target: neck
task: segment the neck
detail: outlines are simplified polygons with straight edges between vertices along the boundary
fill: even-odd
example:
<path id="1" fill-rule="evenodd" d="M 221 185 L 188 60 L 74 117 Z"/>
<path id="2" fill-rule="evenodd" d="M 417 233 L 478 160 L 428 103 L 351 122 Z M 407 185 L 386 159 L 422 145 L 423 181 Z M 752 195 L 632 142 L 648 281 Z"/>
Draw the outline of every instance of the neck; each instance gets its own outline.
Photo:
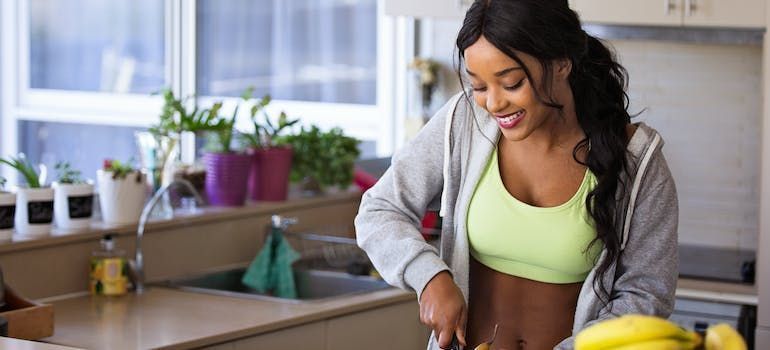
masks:
<path id="1" fill-rule="evenodd" d="M 539 153 L 550 153 L 567 151 L 571 153 L 576 144 L 585 137 L 584 133 L 578 122 L 574 104 L 571 93 L 569 97 L 562 99 L 564 107 L 561 111 L 554 109 L 546 121 L 535 130 L 525 139 L 520 141 L 522 146 Z"/>

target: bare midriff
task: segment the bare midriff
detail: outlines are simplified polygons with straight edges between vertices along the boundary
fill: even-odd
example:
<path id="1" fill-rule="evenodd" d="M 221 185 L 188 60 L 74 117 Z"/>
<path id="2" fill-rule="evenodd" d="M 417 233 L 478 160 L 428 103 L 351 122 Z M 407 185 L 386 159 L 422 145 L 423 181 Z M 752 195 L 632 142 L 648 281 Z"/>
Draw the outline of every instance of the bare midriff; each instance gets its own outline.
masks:
<path id="1" fill-rule="evenodd" d="M 550 350 L 561 341 L 570 336 L 578 297 L 583 282 L 562 284 L 546 283 L 519 277 L 496 271 L 485 266 L 471 257 L 470 272 L 470 298 L 466 340 L 471 350 L 481 343 L 491 339 L 496 323 L 499 328 L 491 349 L 524 350 Z"/>

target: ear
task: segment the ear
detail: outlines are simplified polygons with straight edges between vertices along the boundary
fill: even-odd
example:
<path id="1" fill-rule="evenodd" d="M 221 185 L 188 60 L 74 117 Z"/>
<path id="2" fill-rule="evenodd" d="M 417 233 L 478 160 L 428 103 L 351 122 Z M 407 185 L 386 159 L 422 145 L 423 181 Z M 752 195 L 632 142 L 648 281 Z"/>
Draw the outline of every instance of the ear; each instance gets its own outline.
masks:
<path id="1" fill-rule="evenodd" d="M 572 67 L 572 63 L 570 59 L 564 58 L 555 60 L 554 65 L 554 74 L 555 78 L 566 80 L 569 76 L 571 72 Z"/>

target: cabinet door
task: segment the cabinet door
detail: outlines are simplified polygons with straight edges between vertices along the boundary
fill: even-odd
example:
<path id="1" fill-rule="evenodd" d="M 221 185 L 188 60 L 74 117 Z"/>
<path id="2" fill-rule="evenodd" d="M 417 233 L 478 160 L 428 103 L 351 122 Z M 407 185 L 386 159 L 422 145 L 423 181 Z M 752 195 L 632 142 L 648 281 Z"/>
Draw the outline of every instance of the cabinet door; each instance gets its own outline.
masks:
<path id="1" fill-rule="evenodd" d="M 327 343 L 326 350 L 357 350 L 361 349 L 374 350 L 407 349 L 424 349 L 427 344 L 430 333 L 427 328 L 419 322 L 419 306 L 416 301 L 397 304 L 335 318 L 327 321 Z"/>
<path id="2" fill-rule="evenodd" d="M 386 15 L 401 16 L 424 17 L 451 18 L 463 18 L 469 6 L 473 1 L 471 0 L 385 0 L 384 9 Z"/>
<path id="3" fill-rule="evenodd" d="M 684 0 L 684 24 L 690 26 L 698 26 L 717 27 L 721 26 L 730 27 L 747 27 L 764 28 L 766 23 L 765 8 L 765 0 Z"/>
<path id="4" fill-rule="evenodd" d="M 325 350 L 325 322 L 322 321 L 313 323 L 276 331 L 236 341 L 232 343 L 232 350 L 238 350 L 267 349 L 294 349 Z"/>
<path id="5" fill-rule="evenodd" d="M 683 4 L 682 0 L 572 0 L 570 3 L 573 9 L 579 14 L 582 21 L 586 23 L 612 24 L 635 25 L 657 25 L 678 26 L 682 24 Z"/>

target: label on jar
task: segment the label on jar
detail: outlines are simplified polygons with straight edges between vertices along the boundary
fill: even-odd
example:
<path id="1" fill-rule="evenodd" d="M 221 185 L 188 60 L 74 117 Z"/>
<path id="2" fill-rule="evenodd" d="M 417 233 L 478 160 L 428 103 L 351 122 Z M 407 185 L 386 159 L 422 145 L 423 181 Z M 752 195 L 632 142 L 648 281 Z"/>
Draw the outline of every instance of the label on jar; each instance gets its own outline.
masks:
<path id="1" fill-rule="evenodd" d="M 91 261 L 90 284 L 90 290 L 93 295 L 106 295 L 113 296 L 126 294 L 128 285 L 128 279 L 127 272 L 128 266 L 125 258 L 95 258 Z"/>

